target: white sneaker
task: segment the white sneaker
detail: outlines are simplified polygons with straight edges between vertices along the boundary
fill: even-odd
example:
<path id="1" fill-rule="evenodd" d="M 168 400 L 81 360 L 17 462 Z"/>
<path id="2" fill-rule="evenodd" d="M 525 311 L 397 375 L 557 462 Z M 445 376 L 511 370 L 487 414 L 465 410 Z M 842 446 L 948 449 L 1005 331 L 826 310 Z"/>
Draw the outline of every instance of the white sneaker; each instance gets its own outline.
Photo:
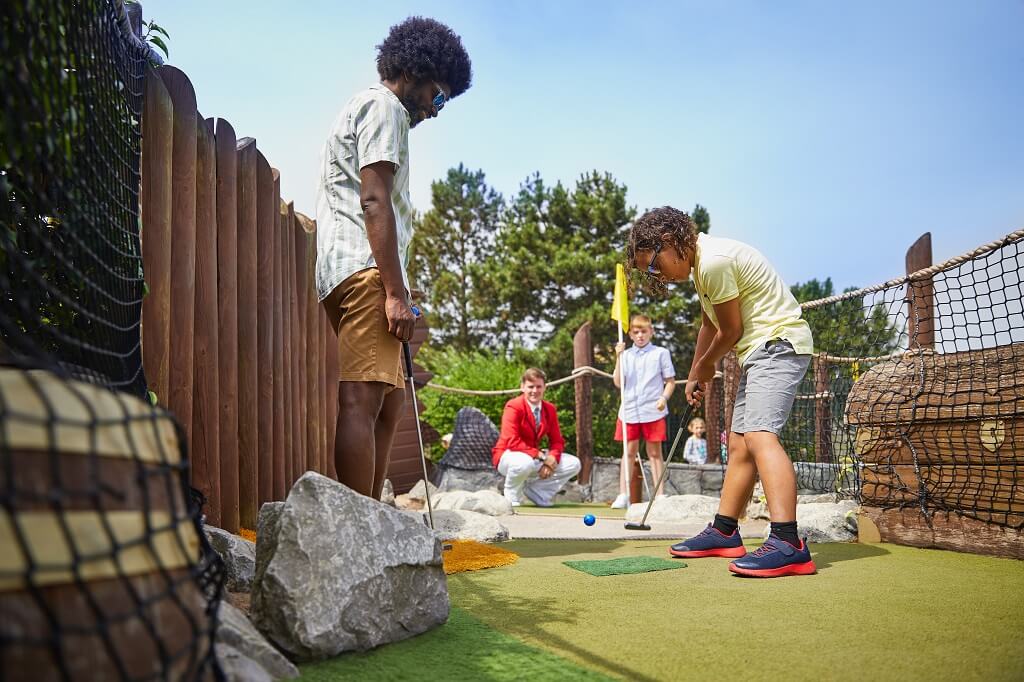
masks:
<path id="1" fill-rule="evenodd" d="M 630 500 L 628 495 L 620 493 L 615 499 L 611 505 L 611 509 L 624 509 L 629 507 Z"/>

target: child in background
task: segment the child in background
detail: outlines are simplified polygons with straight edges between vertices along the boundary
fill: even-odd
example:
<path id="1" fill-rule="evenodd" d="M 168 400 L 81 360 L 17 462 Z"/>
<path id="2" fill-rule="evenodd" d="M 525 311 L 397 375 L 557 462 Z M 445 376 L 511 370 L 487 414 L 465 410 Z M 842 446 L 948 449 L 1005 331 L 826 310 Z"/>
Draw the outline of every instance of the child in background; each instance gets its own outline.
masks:
<path id="1" fill-rule="evenodd" d="M 698 417 L 693 419 L 689 422 L 688 431 L 692 434 L 687 440 L 684 447 L 683 457 L 686 462 L 693 464 L 705 464 L 707 461 L 707 443 L 705 434 L 706 426 L 704 419 Z"/>

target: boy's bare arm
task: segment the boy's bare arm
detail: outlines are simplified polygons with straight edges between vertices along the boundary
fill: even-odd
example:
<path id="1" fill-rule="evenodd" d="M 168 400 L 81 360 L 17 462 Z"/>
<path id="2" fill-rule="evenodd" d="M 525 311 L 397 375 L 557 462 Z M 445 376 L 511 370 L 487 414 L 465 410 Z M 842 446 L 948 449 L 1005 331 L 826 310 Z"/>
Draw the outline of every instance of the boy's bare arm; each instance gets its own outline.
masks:
<path id="1" fill-rule="evenodd" d="M 691 370 L 691 379 L 699 381 L 709 381 L 713 378 L 717 362 L 733 349 L 743 334 L 743 325 L 738 297 L 714 306 L 718 324 L 717 331 L 702 355 L 695 353 L 695 360 Z"/>
<path id="2" fill-rule="evenodd" d="M 717 335 L 718 329 L 706 314 L 702 312 L 702 323 L 699 330 L 695 349 L 690 371 L 687 376 L 689 380 L 694 377 L 693 369 L 704 355 L 711 344 L 713 338 Z"/>

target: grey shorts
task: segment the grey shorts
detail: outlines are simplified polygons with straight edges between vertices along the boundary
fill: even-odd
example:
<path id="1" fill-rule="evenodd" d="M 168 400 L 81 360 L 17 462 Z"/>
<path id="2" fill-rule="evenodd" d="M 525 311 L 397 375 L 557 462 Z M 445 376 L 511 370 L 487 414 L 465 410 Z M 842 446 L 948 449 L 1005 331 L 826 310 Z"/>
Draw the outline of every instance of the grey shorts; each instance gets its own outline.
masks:
<path id="1" fill-rule="evenodd" d="M 811 356 L 797 354 L 789 341 L 776 339 L 767 342 L 755 350 L 744 363 L 734 406 L 731 431 L 740 434 L 757 431 L 767 431 L 778 435 L 789 417 L 799 385 L 810 364 Z"/>

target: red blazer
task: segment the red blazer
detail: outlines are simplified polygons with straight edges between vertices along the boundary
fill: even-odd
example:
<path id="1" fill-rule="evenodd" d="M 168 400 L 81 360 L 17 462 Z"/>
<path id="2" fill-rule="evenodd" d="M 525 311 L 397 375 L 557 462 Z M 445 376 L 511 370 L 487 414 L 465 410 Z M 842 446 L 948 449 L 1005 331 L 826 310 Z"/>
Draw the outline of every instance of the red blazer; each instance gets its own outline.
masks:
<path id="1" fill-rule="evenodd" d="M 542 400 L 541 411 L 541 422 L 539 430 L 536 426 L 532 410 L 524 396 L 521 395 L 508 401 L 504 407 L 500 435 L 498 440 L 492 451 L 492 462 L 496 468 L 502 455 L 507 450 L 523 452 L 535 458 L 539 456 L 539 445 L 542 438 L 548 436 L 548 451 L 559 462 L 565 443 L 560 431 L 555 404 Z"/>

